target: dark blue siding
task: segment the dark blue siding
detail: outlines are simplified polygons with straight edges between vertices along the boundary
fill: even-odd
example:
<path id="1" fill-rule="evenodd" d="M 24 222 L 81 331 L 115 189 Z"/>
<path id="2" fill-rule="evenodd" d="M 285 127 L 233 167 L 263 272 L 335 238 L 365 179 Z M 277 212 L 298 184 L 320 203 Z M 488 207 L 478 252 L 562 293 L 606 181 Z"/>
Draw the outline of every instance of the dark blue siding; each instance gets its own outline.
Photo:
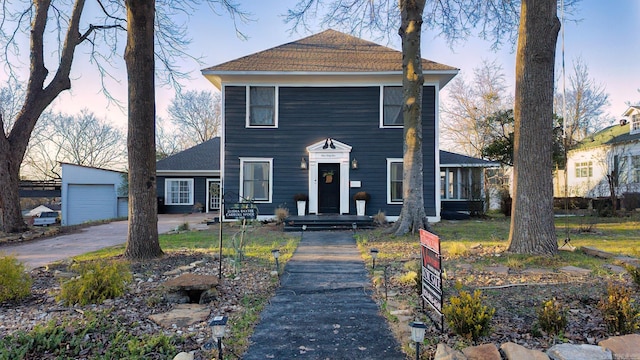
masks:
<path id="1" fill-rule="evenodd" d="M 239 192 L 239 157 L 258 157 L 273 158 L 274 176 L 272 204 L 259 204 L 260 214 L 273 214 L 278 205 L 288 207 L 291 212 L 296 212 L 292 197 L 297 193 L 308 193 L 308 171 L 300 170 L 299 165 L 302 157 L 307 158 L 306 147 L 326 138 L 332 138 L 352 146 L 351 156 L 358 159 L 359 169 L 350 171 L 350 180 L 362 181 L 362 188 L 351 189 L 350 199 L 355 192 L 362 190 L 371 193 L 371 200 L 367 205 L 367 214 L 373 214 L 380 210 L 391 216 L 398 216 L 402 205 L 390 205 L 386 203 L 387 158 L 403 158 L 403 129 L 379 128 L 379 87 L 279 87 L 279 124 L 277 129 L 245 129 L 245 86 L 226 86 L 225 91 L 225 194 L 236 196 Z M 435 216 L 435 121 L 435 87 L 424 87 L 423 103 L 424 196 L 427 215 Z M 350 211 L 355 215 L 355 203 L 350 200 Z M 235 201 L 229 197 L 225 201 Z"/>
<path id="2" fill-rule="evenodd" d="M 157 181 L 157 196 L 163 200 L 158 200 L 162 203 L 167 203 L 164 201 L 165 193 L 165 179 L 169 178 L 194 179 L 194 204 L 199 203 L 203 205 L 203 211 L 206 211 L 207 197 L 207 192 L 206 183 L 207 177 L 170 176 L 158 176 Z M 193 205 L 164 205 L 162 209 L 161 208 L 157 209 L 159 213 L 173 214 L 190 213 L 194 211 Z"/>

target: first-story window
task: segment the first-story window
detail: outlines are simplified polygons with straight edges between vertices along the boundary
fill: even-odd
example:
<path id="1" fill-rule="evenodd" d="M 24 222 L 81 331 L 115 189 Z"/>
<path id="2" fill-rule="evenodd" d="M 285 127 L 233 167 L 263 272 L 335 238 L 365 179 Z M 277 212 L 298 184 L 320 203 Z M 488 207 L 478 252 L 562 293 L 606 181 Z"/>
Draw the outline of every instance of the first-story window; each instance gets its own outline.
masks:
<path id="1" fill-rule="evenodd" d="M 387 159 L 387 189 L 387 203 L 403 203 L 403 159 Z"/>
<path id="2" fill-rule="evenodd" d="M 193 205 L 193 193 L 194 179 L 165 179 L 165 205 Z"/>
<path id="3" fill-rule="evenodd" d="M 593 176 L 593 170 L 592 161 L 587 161 L 589 162 L 577 162 L 575 168 L 575 174 L 576 178 L 580 178 L 591 177 Z"/>
<path id="4" fill-rule="evenodd" d="M 272 184 L 272 159 L 262 158 L 241 158 L 240 174 L 241 192 L 240 196 L 244 199 L 259 202 L 271 202 Z"/>
<path id="5" fill-rule="evenodd" d="M 634 183 L 640 183 L 640 155 L 633 155 L 635 156 L 631 156 L 631 177 Z"/>

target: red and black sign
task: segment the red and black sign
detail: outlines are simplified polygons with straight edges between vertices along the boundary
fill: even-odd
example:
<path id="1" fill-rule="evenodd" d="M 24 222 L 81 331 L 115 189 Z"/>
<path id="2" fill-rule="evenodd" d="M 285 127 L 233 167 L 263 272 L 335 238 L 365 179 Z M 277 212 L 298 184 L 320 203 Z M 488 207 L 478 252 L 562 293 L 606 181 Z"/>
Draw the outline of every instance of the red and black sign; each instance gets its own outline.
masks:
<path id="1" fill-rule="evenodd" d="M 443 319 L 442 310 L 443 301 L 442 294 L 442 266 L 440 249 L 440 241 L 439 237 L 425 230 L 420 229 L 421 256 L 422 260 L 422 297 L 435 311 L 439 316 L 441 324 Z"/>

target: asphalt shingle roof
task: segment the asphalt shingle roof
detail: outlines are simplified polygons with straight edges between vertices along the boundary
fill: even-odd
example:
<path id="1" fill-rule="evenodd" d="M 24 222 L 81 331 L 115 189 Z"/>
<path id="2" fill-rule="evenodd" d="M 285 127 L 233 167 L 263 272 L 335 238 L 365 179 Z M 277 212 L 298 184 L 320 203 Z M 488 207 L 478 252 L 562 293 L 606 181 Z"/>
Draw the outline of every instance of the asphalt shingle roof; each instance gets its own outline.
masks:
<path id="1" fill-rule="evenodd" d="M 493 162 L 460 154 L 450 152 L 442 150 L 440 150 L 440 165 L 456 165 L 477 166 L 490 167 L 497 166 L 500 164 Z"/>
<path id="2" fill-rule="evenodd" d="M 220 138 L 217 137 L 212 139 L 158 161 L 156 164 L 156 170 L 184 170 L 207 171 L 220 171 Z"/>
<path id="3" fill-rule="evenodd" d="M 340 73 L 351 72 L 402 72 L 402 53 L 397 50 L 330 29 L 302 39 L 249 55 L 204 69 L 203 72 L 334 72 Z M 423 71 L 457 71 L 457 68 L 423 59 Z"/>
<path id="4" fill-rule="evenodd" d="M 640 140 L 640 133 L 630 134 L 630 128 L 628 123 L 622 125 L 618 124 L 610 126 L 584 139 L 576 146 L 575 150 L 583 150 L 605 145 L 612 145 L 624 143 L 632 141 L 636 141 Z"/>

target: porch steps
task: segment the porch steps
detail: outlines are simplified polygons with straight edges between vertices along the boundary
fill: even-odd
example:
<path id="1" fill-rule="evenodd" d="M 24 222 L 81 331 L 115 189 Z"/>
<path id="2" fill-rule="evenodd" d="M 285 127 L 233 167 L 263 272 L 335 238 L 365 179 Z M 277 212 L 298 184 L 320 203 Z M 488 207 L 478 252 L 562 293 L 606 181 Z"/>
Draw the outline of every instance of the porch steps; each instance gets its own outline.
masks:
<path id="1" fill-rule="evenodd" d="M 289 232 L 298 231 L 302 231 L 305 224 L 306 226 L 306 231 L 348 230 L 353 230 L 353 224 L 355 224 L 357 229 L 370 229 L 375 227 L 372 217 L 368 216 L 344 215 L 308 215 L 304 216 L 290 216 L 285 220 L 284 231 Z"/>

